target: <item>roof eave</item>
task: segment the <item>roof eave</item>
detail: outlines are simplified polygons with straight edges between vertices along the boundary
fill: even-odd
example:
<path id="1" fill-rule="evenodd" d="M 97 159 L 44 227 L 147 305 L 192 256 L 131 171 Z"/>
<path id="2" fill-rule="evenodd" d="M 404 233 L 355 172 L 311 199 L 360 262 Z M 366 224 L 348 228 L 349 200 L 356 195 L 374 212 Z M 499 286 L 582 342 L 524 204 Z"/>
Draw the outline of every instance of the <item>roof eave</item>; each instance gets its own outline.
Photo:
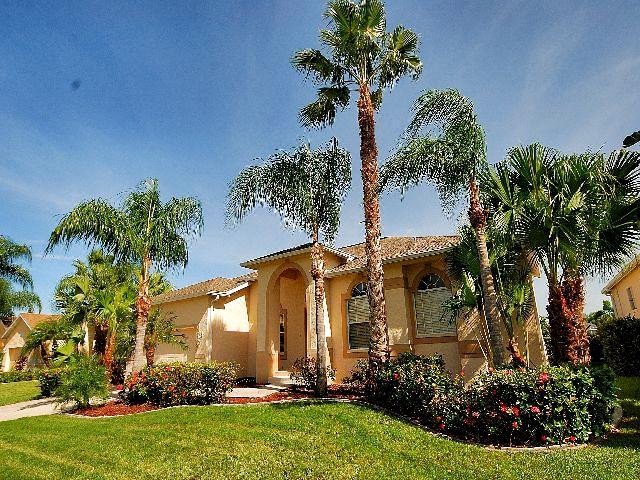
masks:
<path id="1" fill-rule="evenodd" d="M 412 260 L 432 256 L 443 254 L 453 249 L 456 246 L 450 246 L 439 249 L 423 252 L 412 253 L 383 259 L 383 264 L 390 264 L 408 260 Z M 333 273 L 329 271 L 325 276 L 326 278 L 330 278 L 352 273 L 361 272 L 366 270 L 366 266 L 345 270 L 341 270 Z"/>
<path id="2" fill-rule="evenodd" d="M 220 295 L 221 296 L 228 296 L 249 286 L 250 280 L 232 288 L 226 291 L 214 291 L 198 292 L 179 295 L 172 297 L 168 299 L 157 302 L 152 299 L 152 305 L 159 305 L 200 297 Z"/>
<path id="3" fill-rule="evenodd" d="M 267 255 L 240 263 L 240 266 L 247 268 L 252 268 L 258 265 L 272 261 L 311 252 L 312 248 L 311 246 L 306 246 L 306 247 L 269 255 Z M 340 250 L 323 245 L 323 250 L 331 253 L 348 261 L 352 260 L 354 257 Z"/>
<path id="4" fill-rule="evenodd" d="M 637 255 L 630 261 L 625 265 L 622 268 L 602 289 L 601 292 L 602 294 L 609 295 L 612 289 L 630 273 L 634 268 L 640 264 L 640 254 Z"/>

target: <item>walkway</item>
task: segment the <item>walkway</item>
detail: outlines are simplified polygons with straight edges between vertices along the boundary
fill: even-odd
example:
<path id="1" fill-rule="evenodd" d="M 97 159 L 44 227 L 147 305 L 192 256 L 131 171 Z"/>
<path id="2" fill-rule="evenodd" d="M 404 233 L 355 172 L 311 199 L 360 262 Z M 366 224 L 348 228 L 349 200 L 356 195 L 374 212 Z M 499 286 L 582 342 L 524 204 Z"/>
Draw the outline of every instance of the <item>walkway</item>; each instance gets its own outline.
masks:
<path id="1" fill-rule="evenodd" d="M 60 407 L 53 398 L 45 398 L 1 406 L 0 407 L 0 421 L 6 421 L 20 418 L 47 415 L 55 414 L 61 412 Z"/>

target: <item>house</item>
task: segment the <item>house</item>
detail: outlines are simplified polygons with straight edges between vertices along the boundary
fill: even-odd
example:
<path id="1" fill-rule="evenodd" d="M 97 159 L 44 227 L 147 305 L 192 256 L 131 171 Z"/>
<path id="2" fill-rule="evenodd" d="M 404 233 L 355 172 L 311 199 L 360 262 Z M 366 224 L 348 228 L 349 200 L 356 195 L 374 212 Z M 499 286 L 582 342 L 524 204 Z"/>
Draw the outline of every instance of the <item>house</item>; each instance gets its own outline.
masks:
<path id="1" fill-rule="evenodd" d="M 48 321 L 55 321 L 61 317 L 58 315 L 27 313 L 20 313 L 14 320 L 8 328 L 4 331 L 0 337 L 0 348 L 2 348 L 2 360 L 1 371 L 8 371 L 12 369 L 20 357 L 22 348 L 25 344 L 25 340 L 33 328 L 40 323 Z M 42 360 L 39 352 L 33 352 L 29 357 L 27 361 L 27 365 L 32 366 L 38 366 L 42 364 Z"/>
<path id="2" fill-rule="evenodd" d="M 633 316 L 640 319 L 640 253 L 624 266 L 602 289 L 602 293 L 611 297 L 615 317 Z"/>
<path id="3" fill-rule="evenodd" d="M 313 285 L 311 279 L 311 244 L 305 244 L 244 262 L 240 265 L 253 271 L 235 278 L 215 278 L 154 297 L 151 301 L 164 312 L 175 315 L 177 329 L 189 347 L 185 352 L 171 345 L 160 345 L 156 353 L 156 361 L 236 361 L 241 367 L 243 376 L 253 376 L 260 383 L 284 383 L 294 360 L 304 356 L 316 356 Z M 486 325 L 477 310 L 457 320 L 444 313 L 442 306 L 456 288 L 447 273 L 445 256 L 460 240 L 455 236 L 425 236 L 421 237 L 388 237 L 381 240 L 385 280 L 384 284 L 391 355 L 409 351 L 426 355 L 442 354 L 449 371 L 457 373 L 463 369 L 470 378 L 486 365 Z M 367 358 L 369 339 L 369 308 L 367 299 L 365 247 L 363 243 L 340 248 L 325 247 L 326 281 L 325 327 L 330 365 L 339 380 L 347 376 L 358 360 Z M 535 311 L 517 334 L 520 346 L 535 366 L 546 361 L 538 317 Z"/>

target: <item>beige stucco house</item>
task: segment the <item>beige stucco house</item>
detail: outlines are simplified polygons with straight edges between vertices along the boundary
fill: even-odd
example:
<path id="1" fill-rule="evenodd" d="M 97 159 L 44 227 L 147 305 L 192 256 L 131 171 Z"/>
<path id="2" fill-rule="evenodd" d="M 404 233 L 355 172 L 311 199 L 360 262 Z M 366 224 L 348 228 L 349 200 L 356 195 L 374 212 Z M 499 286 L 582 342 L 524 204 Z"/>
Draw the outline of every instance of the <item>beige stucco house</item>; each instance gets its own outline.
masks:
<path id="1" fill-rule="evenodd" d="M 21 313 L 14 319 L 12 323 L 2 334 L 0 338 L 0 347 L 3 353 L 2 360 L 1 371 L 8 371 L 12 369 L 19 358 L 26 339 L 29 333 L 37 324 L 47 321 L 55 321 L 61 317 L 58 315 L 27 313 Z M 42 362 L 39 352 L 34 352 L 28 356 L 27 365 L 31 367 L 40 366 Z"/>
<path id="2" fill-rule="evenodd" d="M 168 345 L 159 346 L 156 361 L 236 361 L 241 367 L 243 376 L 255 376 L 258 382 L 278 383 L 289 376 L 288 371 L 296 358 L 315 355 L 315 345 L 314 298 L 310 272 L 310 245 L 306 244 L 241 263 L 252 272 L 235 278 L 215 278 L 154 297 L 153 304 L 175 315 L 178 332 L 184 336 L 189 348 L 184 351 Z M 449 371 L 456 373 L 464 369 L 466 376 L 471 377 L 486 365 L 486 326 L 477 311 L 453 321 L 443 314 L 442 304 L 456 288 L 448 277 L 444 255 L 459 242 L 457 236 L 384 237 L 381 242 L 385 277 L 384 285 L 392 356 L 407 351 L 427 355 L 442 354 Z M 325 324 L 329 361 L 338 381 L 347 376 L 357 361 L 367 357 L 369 309 L 367 300 L 364 243 L 340 248 L 325 248 L 326 284 Z M 527 351 L 531 364 L 538 365 L 545 361 L 544 347 L 536 312 L 518 333 L 520 346 Z"/>
<path id="3" fill-rule="evenodd" d="M 602 289 L 602 293 L 610 296 L 614 310 L 614 316 L 619 317 L 632 316 L 636 318 L 640 318 L 640 255 L 637 255 L 620 270 Z"/>

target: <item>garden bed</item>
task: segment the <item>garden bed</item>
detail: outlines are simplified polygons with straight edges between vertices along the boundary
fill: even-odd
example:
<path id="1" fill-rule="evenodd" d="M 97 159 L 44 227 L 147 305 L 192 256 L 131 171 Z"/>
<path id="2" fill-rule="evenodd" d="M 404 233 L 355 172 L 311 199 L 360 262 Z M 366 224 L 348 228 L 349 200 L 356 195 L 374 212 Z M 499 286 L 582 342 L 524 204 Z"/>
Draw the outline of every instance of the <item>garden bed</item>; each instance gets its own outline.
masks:
<path id="1" fill-rule="evenodd" d="M 100 405 L 92 406 L 75 410 L 69 413 L 76 415 L 90 417 L 108 417 L 128 415 L 157 410 L 160 408 L 148 403 L 136 405 L 127 405 L 120 401 L 116 400 Z"/>

